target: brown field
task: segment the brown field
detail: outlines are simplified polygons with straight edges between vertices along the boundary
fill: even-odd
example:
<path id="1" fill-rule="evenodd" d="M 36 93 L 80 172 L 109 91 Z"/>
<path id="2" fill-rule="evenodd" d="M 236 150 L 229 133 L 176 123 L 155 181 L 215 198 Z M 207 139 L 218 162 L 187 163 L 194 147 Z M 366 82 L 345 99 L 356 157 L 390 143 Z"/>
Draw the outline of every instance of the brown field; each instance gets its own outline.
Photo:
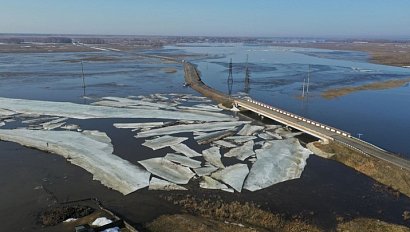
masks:
<path id="1" fill-rule="evenodd" d="M 322 97 L 326 99 L 332 99 L 338 97 L 339 97 L 350 94 L 355 92 L 369 90 L 379 90 L 390 89 L 400 87 L 410 82 L 410 78 L 405 78 L 407 79 L 397 79 L 379 82 L 376 82 L 359 86 L 350 87 L 346 87 L 331 89 L 327 90 L 321 94 Z"/>
<path id="2" fill-rule="evenodd" d="M 279 46 L 297 47 L 316 48 L 325 49 L 340 50 L 361 51 L 369 53 L 371 57 L 371 61 L 375 63 L 388 65 L 395 66 L 410 66 L 410 42 L 404 42 L 400 43 L 394 42 L 371 42 L 365 43 L 343 42 L 334 42 L 330 43 L 329 42 L 325 43 L 313 43 L 293 44 L 287 43 L 283 44 L 279 44 Z"/>

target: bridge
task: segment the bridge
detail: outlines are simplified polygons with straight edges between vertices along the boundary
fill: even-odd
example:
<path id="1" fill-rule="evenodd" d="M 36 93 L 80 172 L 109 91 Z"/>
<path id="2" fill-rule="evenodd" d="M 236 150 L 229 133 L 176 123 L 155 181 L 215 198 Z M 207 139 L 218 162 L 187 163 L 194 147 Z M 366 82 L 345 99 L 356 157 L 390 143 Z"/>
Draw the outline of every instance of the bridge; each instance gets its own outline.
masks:
<path id="1" fill-rule="evenodd" d="M 204 83 L 202 81 L 199 74 L 194 65 L 188 62 L 184 62 L 185 79 L 186 83 L 202 94 L 218 102 L 237 106 L 255 113 L 259 115 L 273 120 L 313 136 L 324 141 L 333 141 L 363 154 L 368 155 L 383 160 L 403 169 L 410 170 L 410 161 L 369 143 L 354 137 L 350 133 L 324 124 L 295 114 L 266 104 L 249 98 L 234 98 L 211 88 Z"/>

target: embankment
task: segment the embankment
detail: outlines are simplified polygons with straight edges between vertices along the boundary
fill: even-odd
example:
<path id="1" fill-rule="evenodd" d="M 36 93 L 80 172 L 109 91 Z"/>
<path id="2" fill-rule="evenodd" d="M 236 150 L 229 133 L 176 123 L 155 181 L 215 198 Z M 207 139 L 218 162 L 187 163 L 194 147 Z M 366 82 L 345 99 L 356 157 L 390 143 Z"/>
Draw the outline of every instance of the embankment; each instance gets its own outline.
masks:
<path id="1" fill-rule="evenodd" d="M 200 75 L 194 65 L 188 62 L 184 62 L 185 80 L 186 83 L 193 89 L 205 96 L 217 102 L 222 104 L 227 107 L 231 107 L 233 102 L 231 99 L 231 97 L 223 93 L 213 89 L 208 86 L 204 83 L 202 81 L 200 77 Z"/>

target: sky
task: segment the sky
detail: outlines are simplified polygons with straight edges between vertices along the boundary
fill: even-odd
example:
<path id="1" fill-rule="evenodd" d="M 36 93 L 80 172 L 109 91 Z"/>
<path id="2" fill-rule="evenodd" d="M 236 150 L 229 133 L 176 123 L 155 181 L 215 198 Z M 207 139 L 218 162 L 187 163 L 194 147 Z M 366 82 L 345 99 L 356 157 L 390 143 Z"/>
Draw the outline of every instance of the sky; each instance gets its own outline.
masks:
<path id="1" fill-rule="evenodd" d="M 131 35 L 215 36 L 297 37 L 348 38 L 410 38 L 410 0 L 253 0 L 68 0 L 0 0 L 0 33 L 78 34 Z"/>

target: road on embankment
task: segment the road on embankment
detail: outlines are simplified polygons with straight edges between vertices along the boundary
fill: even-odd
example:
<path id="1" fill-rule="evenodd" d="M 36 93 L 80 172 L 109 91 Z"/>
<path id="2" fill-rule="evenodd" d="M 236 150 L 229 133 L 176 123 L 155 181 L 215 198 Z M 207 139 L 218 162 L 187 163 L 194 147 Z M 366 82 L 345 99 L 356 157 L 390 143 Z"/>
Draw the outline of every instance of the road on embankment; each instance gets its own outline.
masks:
<path id="1" fill-rule="evenodd" d="M 356 151 L 385 161 L 403 169 L 410 170 L 410 161 L 378 147 L 374 145 L 351 136 L 346 132 L 302 117 L 294 114 L 289 113 L 283 110 L 286 114 L 277 112 L 278 108 L 268 106 L 264 104 L 260 105 L 252 102 L 234 98 L 211 88 L 202 81 L 199 73 L 195 66 L 188 62 L 183 62 L 185 74 L 185 82 L 195 90 L 207 97 L 228 106 L 239 102 L 249 110 L 284 124 L 312 135 L 318 138 L 326 140 L 331 140 Z"/>

